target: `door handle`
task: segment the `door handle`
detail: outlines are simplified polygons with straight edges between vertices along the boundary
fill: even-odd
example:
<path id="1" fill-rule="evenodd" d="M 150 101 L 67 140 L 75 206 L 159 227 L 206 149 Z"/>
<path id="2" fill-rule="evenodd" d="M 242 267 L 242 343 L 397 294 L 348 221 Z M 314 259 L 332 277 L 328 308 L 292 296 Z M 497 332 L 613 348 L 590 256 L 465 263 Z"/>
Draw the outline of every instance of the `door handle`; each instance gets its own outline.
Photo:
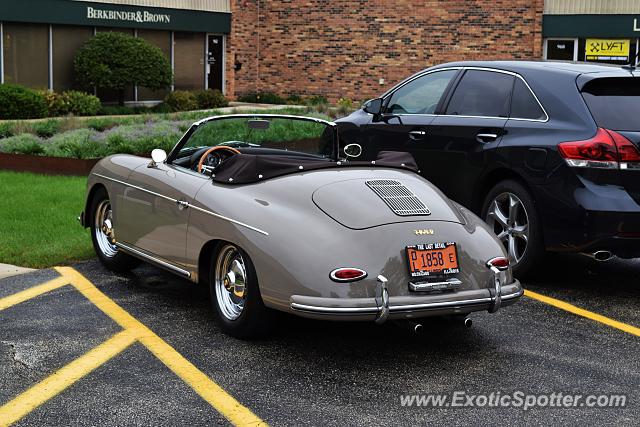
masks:
<path id="1" fill-rule="evenodd" d="M 497 134 L 484 133 L 480 133 L 476 135 L 476 140 L 481 143 L 486 143 L 494 141 L 498 138 Z"/>
<path id="2" fill-rule="evenodd" d="M 179 210 L 183 210 L 189 207 L 189 203 L 187 201 L 183 200 L 177 200 L 176 203 L 178 207 Z"/>
<path id="3" fill-rule="evenodd" d="M 410 131 L 409 134 L 410 139 L 414 140 L 423 139 L 426 135 L 426 131 L 414 130 L 415 131 Z"/>

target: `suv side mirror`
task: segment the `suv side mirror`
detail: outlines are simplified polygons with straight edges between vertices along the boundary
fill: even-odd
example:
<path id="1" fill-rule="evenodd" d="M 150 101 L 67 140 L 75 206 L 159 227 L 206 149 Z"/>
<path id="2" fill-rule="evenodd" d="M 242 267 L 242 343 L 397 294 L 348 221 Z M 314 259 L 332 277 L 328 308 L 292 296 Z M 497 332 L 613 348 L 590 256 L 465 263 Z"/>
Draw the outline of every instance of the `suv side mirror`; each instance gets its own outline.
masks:
<path id="1" fill-rule="evenodd" d="M 370 114 L 377 115 L 381 114 L 382 108 L 383 99 L 381 98 L 375 98 L 377 99 L 372 99 L 364 103 L 363 109 L 365 112 Z"/>

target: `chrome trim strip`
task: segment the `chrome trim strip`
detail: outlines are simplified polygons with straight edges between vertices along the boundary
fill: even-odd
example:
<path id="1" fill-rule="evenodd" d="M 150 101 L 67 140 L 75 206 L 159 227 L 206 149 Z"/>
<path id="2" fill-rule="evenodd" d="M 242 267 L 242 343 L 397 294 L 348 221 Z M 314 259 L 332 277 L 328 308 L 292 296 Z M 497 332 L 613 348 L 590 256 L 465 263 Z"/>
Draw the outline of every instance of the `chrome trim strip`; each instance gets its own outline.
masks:
<path id="1" fill-rule="evenodd" d="M 432 291 L 436 288 L 440 286 L 454 286 L 452 287 L 458 286 L 463 283 L 458 279 L 453 278 L 445 281 L 437 282 L 419 282 L 417 283 L 413 282 L 409 282 L 409 290 L 418 292 L 422 291 Z"/>
<path id="2" fill-rule="evenodd" d="M 405 85 L 419 78 L 432 73 L 440 71 L 457 70 L 474 70 L 496 72 L 511 75 L 520 79 L 523 81 L 537 102 L 544 113 L 546 118 L 544 119 L 531 119 L 511 117 L 476 116 L 455 115 L 437 114 L 394 114 L 394 116 L 416 116 L 439 117 L 481 118 L 484 119 L 497 119 L 536 122 L 545 123 L 549 121 L 550 117 L 546 110 L 533 90 L 525 79 L 520 74 L 510 71 L 485 67 L 463 66 L 457 66 L 455 67 L 447 67 L 432 69 L 416 75 L 412 78 L 410 78 L 383 94 L 382 97 L 386 102 L 386 98 Z"/>
<path id="3" fill-rule="evenodd" d="M 130 246 L 119 242 L 115 242 L 116 246 L 131 254 L 145 259 L 153 263 L 177 273 L 187 278 L 192 277 L 190 272 L 161 259 L 148 254 Z"/>
<path id="4" fill-rule="evenodd" d="M 378 313 L 379 311 L 378 307 L 328 307 L 314 306 L 303 304 L 295 303 L 291 303 L 291 308 L 297 310 L 314 312 L 325 313 L 348 314 L 374 313 Z"/>
<path id="5" fill-rule="evenodd" d="M 177 204 L 182 203 L 184 207 L 194 209 L 201 212 L 215 217 L 235 224 L 252 230 L 269 237 L 269 233 L 265 231 L 242 222 L 237 220 L 232 219 L 205 209 L 199 207 L 189 203 L 185 206 L 184 201 L 180 201 L 144 188 L 113 178 L 100 174 L 94 172 L 93 175 L 139 190 L 167 200 Z"/>
<path id="6" fill-rule="evenodd" d="M 452 307 L 483 304 L 491 303 L 492 298 L 487 297 L 478 299 L 454 301 L 448 301 L 407 305 L 389 306 L 390 312 L 398 312 L 412 310 L 417 310 L 434 309 Z M 379 307 L 328 307 L 314 306 L 292 302 L 290 308 L 297 310 L 321 313 L 350 314 L 379 313 Z"/>

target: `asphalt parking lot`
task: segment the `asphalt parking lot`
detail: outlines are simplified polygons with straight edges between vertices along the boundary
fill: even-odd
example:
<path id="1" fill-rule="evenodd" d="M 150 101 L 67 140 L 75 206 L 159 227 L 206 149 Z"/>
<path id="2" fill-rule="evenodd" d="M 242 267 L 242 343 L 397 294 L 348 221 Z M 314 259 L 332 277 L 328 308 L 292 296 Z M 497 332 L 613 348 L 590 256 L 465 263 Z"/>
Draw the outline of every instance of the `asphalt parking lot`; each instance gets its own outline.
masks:
<path id="1" fill-rule="evenodd" d="M 243 342 L 223 335 L 210 314 L 207 290 L 148 266 L 140 267 L 127 277 L 111 274 L 93 260 L 69 268 L 44 270 L 0 280 L 0 425 L 215 425 L 219 424 L 328 425 L 533 424 L 635 424 L 640 414 L 640 310 L 640 260 L 599 263 L 579 257 L 556 257 L 553 271 L 525 284 L 529 294 L 520 303 L 493 314 L 477 313 L 472 329 L 437 321 L 426 322 L 424 335 L 416 336 L 393 324 L 387 325 L 331 323 L 284 317 L 274 338 L 257 342 Z M 525 411 L 522 407 L 408 407 L 401 405 L 401 395 L 452 394 L 458 390 L 470 395 L 520 392 L 533 395 L 557 393 L 585 395 L 625 394 L 626 407 L 536 407 Z"/>

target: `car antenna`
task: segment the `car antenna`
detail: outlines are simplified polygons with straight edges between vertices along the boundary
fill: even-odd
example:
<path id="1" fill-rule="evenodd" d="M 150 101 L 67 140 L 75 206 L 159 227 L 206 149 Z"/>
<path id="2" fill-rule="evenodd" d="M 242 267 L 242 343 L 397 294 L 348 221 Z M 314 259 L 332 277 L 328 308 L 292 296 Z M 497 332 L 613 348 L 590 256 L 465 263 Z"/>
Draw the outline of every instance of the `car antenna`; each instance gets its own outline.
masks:
<path id="1" fill-rule="evenodd" d="M 624 65 L 620 68 L 627 70 L 632 73 L 636 70 L 637 59 L 638 57 L 638 52 L 634 53 L 630 56 L 629 64 Z"/>

